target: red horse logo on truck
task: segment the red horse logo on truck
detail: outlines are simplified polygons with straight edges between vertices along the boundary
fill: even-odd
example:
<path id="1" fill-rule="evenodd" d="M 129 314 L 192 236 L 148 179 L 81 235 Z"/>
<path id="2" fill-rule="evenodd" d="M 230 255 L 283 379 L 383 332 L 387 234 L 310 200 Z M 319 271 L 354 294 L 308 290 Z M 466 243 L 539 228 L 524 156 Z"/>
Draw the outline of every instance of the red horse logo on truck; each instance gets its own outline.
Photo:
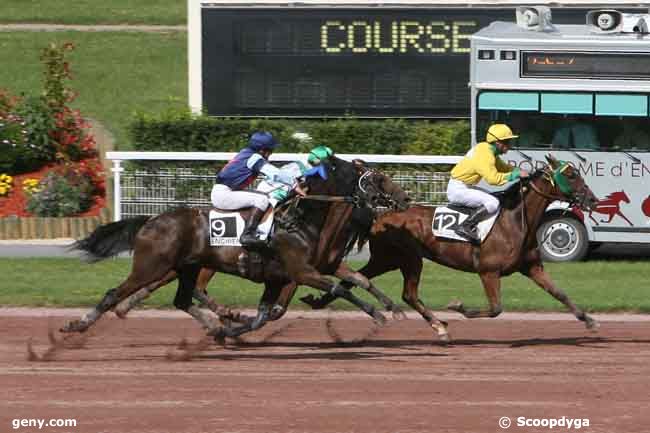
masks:
<path id="1" fill-rule="evenodd" d="M 597 226 L 599 223 L 592 215 L 593 212 L 609 216 L 607 220 L 603 219 L 600 220 L 601 223 L 610 223 L 614 217 L 617 215 L 624 219 L 631 227 L 634 224 L 621 212 L 620 205 L 621 202 L 630 203 L 630 200 L 626 193 L 622 190 L 607 195 L 605 199 L 599 201 L 594 209 L 589 212 L 589 217 Z"/>

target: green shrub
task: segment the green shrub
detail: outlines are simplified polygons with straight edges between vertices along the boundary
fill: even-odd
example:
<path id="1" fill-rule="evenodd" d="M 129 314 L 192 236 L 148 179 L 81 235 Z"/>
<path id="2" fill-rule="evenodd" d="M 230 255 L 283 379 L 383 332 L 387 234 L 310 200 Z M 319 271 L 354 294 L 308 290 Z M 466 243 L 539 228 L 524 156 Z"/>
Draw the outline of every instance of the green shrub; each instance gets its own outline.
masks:
<path id="1" fill-rule="evenodd" d="M 55 172 L 51 172 L 39 182 L 38 190 L 31 195 L 27 204 L 27 210 L 34 215 L 41 217 L 62 217 L 75 215 L 80 213 L 89 208 L 92 201 L 92 194 L 93 187 L 87 179 L 80 177 L 71 179 L 61 174 Z"/>
<path id="2" fill-rule="evenodd" d="M 55 153 L 55 147 L 50 138 L 49 132 L 54 129 L 55 124 L 54 119 L 54 113 L 43 97 L 28 96 L 24 98 L 16 107 L 15 111 L 24 121 L 24 128 L 28 142 L 39 148 L 47 160 L 53 160 Z"/>
<path id="3" fill-rule="evenodd" d="M 278 119 L 245 119 L 196 116 L 184 111 L 167 113 L 157 116 L 141 113 L 137 114 L 129 129 L 135 149 L 139 151 L 193 151 L 216 152 L 238 151 L 245 146 L 251 133 L 260 130 L 267 130 L 276 135 L 282 144 L 278 152 L 302 153 L 319 144 L 325 144 L 339 153 L 455 155 L 464 154 L 469 148 L 470 138 L 468 121 L 439 122 L 398 119 L 372 120 L 351 118 L 316 120 Z M 302 142 L 292 137 L 295 132 L 306 132 L 313 138 L 310 142 Z"/>
<path id="4" fill-rule="evenodd" d="M 29 141 L 30 135 L 25 122 L 22 118 L 14 114 L 9 114 L 5 116 L 0 115 L 0 173 L 18 174 L 33 171 L 41 167 L 49 160 L 49 153 L 41 147 Z"/>

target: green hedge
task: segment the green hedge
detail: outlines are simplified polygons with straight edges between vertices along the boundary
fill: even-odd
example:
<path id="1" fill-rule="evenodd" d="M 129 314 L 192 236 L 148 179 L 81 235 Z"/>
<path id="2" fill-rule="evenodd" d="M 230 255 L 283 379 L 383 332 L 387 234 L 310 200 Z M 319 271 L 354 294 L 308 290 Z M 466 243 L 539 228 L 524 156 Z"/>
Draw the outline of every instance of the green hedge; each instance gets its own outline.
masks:
<path id="1" fill-rule="evenodd" d="M 328 145 L 338 153 L 450 155 L 462 155 L 470 148 L 470 125 L 466 120 L 450 121 L 406 120 L 402 119 L 368 120 L 352 118 L 318 120 L 218 118 L 203 116 L 194 116 L 185 112 L 175 112 L 159 115 L 137 114 L 130 127 L 130 135 L 136 151 L 237 151 L 245 146 L 251 133 L 258 130 L 267 130 L 277 136 L 282 144 L 278 152 L 301 153 L 318 144 Z M 313 138 L 308 144 L 291 137 L 296 132 L 306 132 Z"/>

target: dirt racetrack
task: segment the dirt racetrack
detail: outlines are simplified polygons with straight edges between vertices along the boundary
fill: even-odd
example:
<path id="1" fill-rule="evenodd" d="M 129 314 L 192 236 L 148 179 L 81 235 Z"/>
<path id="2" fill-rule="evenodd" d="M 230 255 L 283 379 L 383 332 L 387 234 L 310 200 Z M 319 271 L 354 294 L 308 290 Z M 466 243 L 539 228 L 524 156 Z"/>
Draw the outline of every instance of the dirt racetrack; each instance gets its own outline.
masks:
<path id="1" fill-rule="evenodd" d="M 568 431 L 568 427 L 517 426 L 518 419 L 581 419 L 581 432 L 650 432 L 650 321 L 605 319 L 598 334 L 589 333 L 568 315 L 555 315 L 546 320 L 511 319 L 449 320 L 454 344 L 447 347 L 437 344 L 430 329 L 419 319 L 392 322 L 377 330 L 370 321 L 357 315 L 294 315 L 272 324 L 241 341 L 222 347 L 210 343 L 187 361 L 173 361 L 189 353 L 178 350 L 179 342 L 200 342 L 202 334 L 195 322 L 170 313 L 120 320 L 108 314 L 87 337 L 62 339 L 56 332 L 55 343 L 48 342 L 48 329 L 60 326 L 66 318 L 26 314 L 3 314 L 0 310 L 0 431 L 84 432 L 261 432 L 342 432 L 498 432 L 500 417 L 510 417 L 512 424 L 508 431 Z M 12 419 L 76 419 L 77 427 L 12 428 Z M 32 359 L 28 360 L 28 340 L 33 339 Z"/>

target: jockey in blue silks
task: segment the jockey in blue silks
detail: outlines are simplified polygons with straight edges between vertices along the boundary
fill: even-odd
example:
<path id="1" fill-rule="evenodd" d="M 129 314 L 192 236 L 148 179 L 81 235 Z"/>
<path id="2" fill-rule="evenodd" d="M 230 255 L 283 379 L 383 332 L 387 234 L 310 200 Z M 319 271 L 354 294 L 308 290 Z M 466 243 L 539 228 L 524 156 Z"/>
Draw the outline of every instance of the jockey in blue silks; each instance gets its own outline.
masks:
<path id="1" fill-rule="evenodd" d="M 269 199 L 267 195 L 262 193 L 245 189 L 261 174 L 271 182 L 278 182 L 293 187 L 294 183 L 293 177 L 280 170 L 268 162 L 268 158 L 278 144 L 270 132 L 256 132 L 251 137 L 247 146 L 243 149 L 227 164 L 221 170 L 217 175 L 215 184 L 211 193 L 211 201 L 215 207 L 225 210 L 235 210 L 247 207 L 253 208 L 240 239 L 240 243 L 246 247 L 259 245 L 260 240 L 257 234 L 257 228 L 262 218 L 269 206 Z"/>

